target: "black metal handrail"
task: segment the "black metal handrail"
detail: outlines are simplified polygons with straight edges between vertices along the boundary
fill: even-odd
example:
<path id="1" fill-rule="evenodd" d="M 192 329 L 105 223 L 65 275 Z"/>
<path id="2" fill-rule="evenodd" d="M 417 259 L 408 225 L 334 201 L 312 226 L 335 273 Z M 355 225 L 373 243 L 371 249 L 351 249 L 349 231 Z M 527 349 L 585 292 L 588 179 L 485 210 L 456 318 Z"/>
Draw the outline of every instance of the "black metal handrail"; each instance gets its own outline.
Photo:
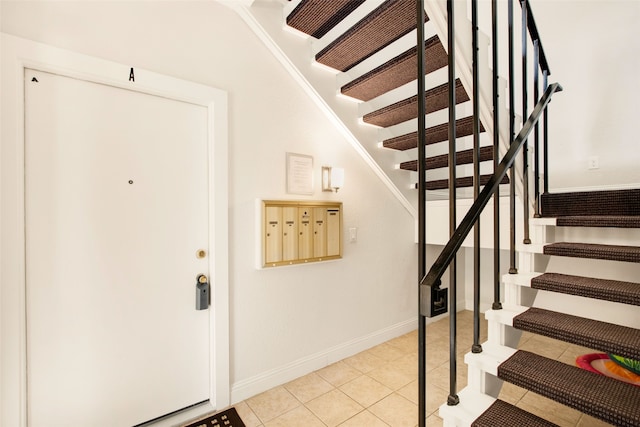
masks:
<path id="1" fill-rule="evenodd" d="M 527 27 L 532 40 L 538 42 L 539 53 L 540 59 L 540 67 L 542 71 L 548 73 L 546 74 L 551 74 L 548 62 L 546 58 L 537 27 L 529 1 L 524 0 L 520 0 L 521 5 L 526 4 L 527 23 Z"/>
<path id="2" fill-rule="evenodd" d="M 455 231 L 453 236 L 445 246 L 427 274 L 420 282 L 420 287 L 431 288 L 439 285 L 442 276 L 476 222 L 480 215 L 512 164 L 527 138 L 536 125 L 551 99 L 553 94 L 563 89 L 558 83 L 552 83 L 547 89 L 518 134 L 495 171 Z"/>

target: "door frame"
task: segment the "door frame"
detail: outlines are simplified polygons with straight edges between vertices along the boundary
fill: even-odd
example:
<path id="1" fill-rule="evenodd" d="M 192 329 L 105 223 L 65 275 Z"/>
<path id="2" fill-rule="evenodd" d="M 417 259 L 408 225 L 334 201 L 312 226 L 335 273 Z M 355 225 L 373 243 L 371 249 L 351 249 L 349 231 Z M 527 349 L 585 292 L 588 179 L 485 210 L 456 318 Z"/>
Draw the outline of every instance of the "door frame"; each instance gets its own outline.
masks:
<path id="1" fill-rule="evenodd" d="M 32 69 L 200 105 L 208 109 L 209 199 L 209 270 L 211 279 L 210 340 L 210 404 L 195 410 L 205 412 L 229 406 L 230 401 L 228 231 L 228 151 L 227 96 L 226 91 L 144 70 L 133 65 L 126 65 L 100 59 L 1 33 L 1 52 L 0 87 L 2 93 L 0 131 L 1 139 L 0 164 L 0 292 L 0 427 L 27 427 L 27 383 L 25 245 L 25 228 L 24 135 L 25 131 L 24 104 L 24 69 Z M 135 81 L 128 79 L 133 66 Z"/>

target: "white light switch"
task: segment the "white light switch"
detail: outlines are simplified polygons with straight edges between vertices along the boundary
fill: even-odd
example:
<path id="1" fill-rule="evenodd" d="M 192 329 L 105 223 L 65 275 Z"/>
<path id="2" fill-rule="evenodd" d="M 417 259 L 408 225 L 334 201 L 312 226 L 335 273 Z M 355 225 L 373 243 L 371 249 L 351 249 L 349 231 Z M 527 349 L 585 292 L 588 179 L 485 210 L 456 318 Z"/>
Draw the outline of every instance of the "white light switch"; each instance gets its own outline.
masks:
<path id="1" fill-rule="evenodd" d="M 353 227 L 349 228 L 349 241 L 352 242 L 356 242 L 357 240 L 357 229 L 356 227 Z"/>

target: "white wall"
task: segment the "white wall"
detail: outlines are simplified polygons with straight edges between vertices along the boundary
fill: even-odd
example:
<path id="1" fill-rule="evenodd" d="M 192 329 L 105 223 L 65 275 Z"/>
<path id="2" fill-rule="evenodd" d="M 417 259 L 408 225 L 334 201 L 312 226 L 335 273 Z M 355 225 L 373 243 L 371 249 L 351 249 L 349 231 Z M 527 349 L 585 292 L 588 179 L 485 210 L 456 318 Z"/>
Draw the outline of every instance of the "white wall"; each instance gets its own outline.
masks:
<path id="1" fill-rule="evenodd" d="M 640 187 L 640 152 L 637 148 L 636 128 L 640 82 L 636 77 L 640 66 L 640 42 L 636 25 L 640 18 L 640 2 L 633 0 L 594 0 L 590 1 L 554 0 L 532 0 L 532 7 L 551 69 L 550 82 L 561 82 L 565 92 L 556 95 L 550 107 L 550 188 L 591 187 L 611 186 L 622 187 Z M 598 156 L 600 169 L 587 171 L 587 161 L 590 156 Z"/>
<path id="2" fill-rule="evenodd" d="M 229 92 L 229 196 L 231 368 L 232 400 L 238 400 L 369 345 L 414 328 L 417 308 L 416 257 L 413 219 L 256 38 L 231 10 L 214 2 L 15 2 L 2 0 L 2 32 L 223 89 Z M 344 259 L 327 263 L 262 270 L 255 269 L 256 199 L 337 199 L 344 203 L 344 227 L 358 227 L 358 242 L 345 242 Z M 322 193 L 317 186 L 312 197 L 287 195 L 285 189 L 285 152 L 313 155 L 316 184 L 322 165 L 338 165 L 346 168 L 345 187 L 336 194 Z"/>

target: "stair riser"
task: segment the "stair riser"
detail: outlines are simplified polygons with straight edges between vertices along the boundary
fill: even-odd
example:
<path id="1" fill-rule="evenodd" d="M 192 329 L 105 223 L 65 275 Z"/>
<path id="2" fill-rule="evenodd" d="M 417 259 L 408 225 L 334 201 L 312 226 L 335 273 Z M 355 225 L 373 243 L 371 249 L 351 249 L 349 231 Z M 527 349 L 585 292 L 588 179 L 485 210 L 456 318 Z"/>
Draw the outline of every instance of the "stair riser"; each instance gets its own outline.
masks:
<path id="1" fill-rule="evenodd" d="M 635 189 L 631 190 L 624 190 L 593 192 L 585 192 L 561 194 L 550 194 L 542 196 L 542 211 L 544 216 L 583 215 L 640 215 L 640 189 Z"/>

